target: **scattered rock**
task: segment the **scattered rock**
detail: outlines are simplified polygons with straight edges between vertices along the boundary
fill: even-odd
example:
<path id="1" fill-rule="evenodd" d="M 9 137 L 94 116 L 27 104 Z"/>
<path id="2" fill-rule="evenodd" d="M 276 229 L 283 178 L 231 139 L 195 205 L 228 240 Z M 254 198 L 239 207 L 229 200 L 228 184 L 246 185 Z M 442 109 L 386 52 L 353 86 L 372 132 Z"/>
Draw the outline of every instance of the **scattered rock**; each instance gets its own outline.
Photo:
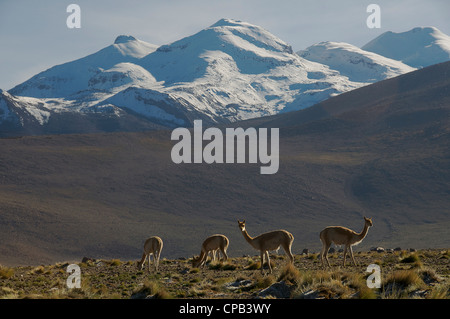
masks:
<path id="1" fill-rule="evenodd" d="M 326 299 L 322 296 L 320 296 L 318 291 L 316 290 L 311 289 L 305 292 L 301 295 L 301 298 L 306 299 Z"/>
<path id="2" fill-rule="evenodd" d="M 396 251 L 400 251 L 403 250 L 399 247 L 397 247 L 393 250 Z"/>
<path id="3" fill-rule="evenodd" d="M 148 297 L 148 295 L 144 292 L 139 292 L 132 294 L 130 298 L 131 299 L 147 299 Z"/>
<path id="4" fill-rule="evenodd" d="M 425 270 L 420 273 L 420 275 L 425 284 L 429 285 L 433 285 L 438 283 L 442 281 L 443 280 L 442 277 L 438 276 L 434 271 L 429 270 Z"/>
<path id="5" fill-rule="evenodd" d="M 412 248 L 409 248 L 409 252 L 416 252 L 416 249 Z"/>
<path id="6" fill-rule="evenodd" d="M 224 285 L 226 289 L 233 290 L 235 290 L 244 288 L 248 288 L 252 286 L 253 286 L 253 282 L 250 280 L 235 280 L 237 281 L 227 283 Z"/>
<path id="7" fill-rule="evenodd" d="M 181 273 L 179 274 L 186 274 L 190 272 L 190 269 L 189 268 L 185 268 L 179 272 Z"/>
<path id="8" fill-rule="evenodd" d="M 84 263 L 91 262 L 95 262 L 95 259 L 87 257 L 83 257 L 81 262 Z"/>
<path id="9" fill-rule="evenodd" d="M 376 250 L 375 251 L 379 253 L 385 252 L 385 249 L 382 247 L 376 247 Z"/>
<path id="10" fill-rule="evenodd" d="M 309 249 L 305 249 L 307 248 L 303 249 L 302 254 L 307 255 L 309 254 Z"/>
<path id="11" fill-rule="evenodd" d="M 69 263 L 63 263 L 65 264 L 61 264 L 60 267 L 60 268 L 65 269 L 69 266 Z"/>
<path id="12" fill-rule="evenodd" d="M 334 247 L 332 247 L 329 249 L 329 253 L 335 253 L 336 251 Z"/>
<path id="13" fill-rule="evenodd" d="M 275 283 L 268 287 L 268 288 L 264 289 L 258 293 L 258 297 L 265 297 L 272 296 L 272 297 L 285 299 L 286 298 L 290 298 L 293 286 L 292 284 L 288 284 L 284 281 L 280 281 L 280 282 Z"/>
<path id="14" fill-rule="evenodd" d="M 409 294 L 410 299 L 411 298 L 424 298 L 428 295 L 430 291 L 428 290 L 417 289 L 413 291 Z"/>

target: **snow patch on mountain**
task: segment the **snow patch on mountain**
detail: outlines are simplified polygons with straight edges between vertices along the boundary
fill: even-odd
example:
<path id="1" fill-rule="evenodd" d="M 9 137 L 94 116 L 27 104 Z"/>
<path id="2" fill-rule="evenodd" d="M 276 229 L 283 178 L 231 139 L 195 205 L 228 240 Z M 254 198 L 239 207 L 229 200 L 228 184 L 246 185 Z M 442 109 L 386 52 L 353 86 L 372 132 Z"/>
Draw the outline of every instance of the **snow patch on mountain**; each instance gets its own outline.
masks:
<path id="1" fill-rule="evenodd" d="M 129 37 L 126 42 L 120 35 L 115 43 L 95 53 L 74 61 L 55 66 L 38 74 L 21 84 L 11 89 L 9 92 L 14 95 L 27 96 L 39 98 L 62 97 L 69 97 L 82 91 L 89 89 L 89 85 L 91 78 L 101 76 L 100 74 L 106 70 L 110 69 L 117 64 L 124 63 L 134 63 L 144 56 L 156 50 L 157 46 Z"/>
<path id="2" fill-rule="evenodd" d="M 17 115 L 8 108 L 7 101 L 8 93 L 0 89 L 0 123 L 5 121 L 12 122 L 16 120 L 17 120 Z"/>
<path id="3" fill-rule="evenodd" d="M 21 125 L 24 126 L 26 121 L 37 121 L 41 125 L 47 123 L 51 113 L 45 102 L 40 99 L 33 98 L 29 97 L 20 97 L 14 96 L 4 91 L 0 91 L 0 119 L 8 121 L 14 121 L 19 120 Z"/>
<path id="4" fill-rule="evenodd" d="M 363 50 L 373 52 L 389 58 L 397 60 L 416 68 L 420 68 L 450 60 L 450 37 L 434 27 L 418 27 L 408 31 L 397 33 L 389 31 L 382 34 L 362 47 Z"/>
<path id="5" fill-rule="evenodd" d="M 372 83 L 410 72 L 416 69 L 401 62 L 387 58 L 372 52 L 365 51 L 357 47 L 347 43 L 337 42 L 322 42 L 311 46 L 304 50 L 297 52 L 298 55 L 309 60 L 327 65 L 332 69 L 338 71 L 343 75 L 348 77 L 351 81 L 358 82 L 365 82 Z"/>
<path id="6" fill-rule="evenodd" d="M 147 87 L 151 87 L 158 84 L 155 78 L 145 69 L 133 63 L 126 62 L 115 64 L 112 68 L 99 72 L 89 79 L 88 84 L 88 89 L 93 90 L 114 91 L 119 91 L 130 86 Z"/>
<path id="7" fill-rule="evenodd" d="M 117 106 L 121 108 L 128 109 L 135 113 L 139 114 L 148 118 L 162 122 L 169 126 L 185 126 L 189 124 L 182 119 L 171 113 L 164 108 L 170 109 L 175 102 L 171 96 L 154 90 L 132 87 L 122 91 L 101 103 L 102 104 Z"/>

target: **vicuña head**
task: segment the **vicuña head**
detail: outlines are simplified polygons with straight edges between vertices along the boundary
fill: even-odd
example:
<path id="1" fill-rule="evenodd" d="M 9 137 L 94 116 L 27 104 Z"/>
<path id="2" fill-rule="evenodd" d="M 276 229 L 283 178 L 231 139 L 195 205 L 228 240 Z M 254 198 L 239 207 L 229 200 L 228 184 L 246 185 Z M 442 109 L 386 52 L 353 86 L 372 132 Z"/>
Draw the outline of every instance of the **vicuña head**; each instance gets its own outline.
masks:
<path id="1" fill-rule="evenodd" d="M 245 231 L 245 220 L 242 221 L 242 222 L 238 220 L 238 225 L 241 231 Z"/>
<path id="2" fill-rule="evenodd" d="M 246 241 L 254 248 L 260 252 L 261 258 L 261 272 L 263 272 L 264 258 L 265 256 L 269 269 L 270 274 L 272 270 L 270 263 L 269 255 L 269 251 L 273 251 L 278 250 L 280 246 L 282 246 L 289 258 L 292 264 L 294 260 L 291 250 L 292 245 L 294 238 L 292 234 L 285 230 L 277 230 L 265 233 L 255 237 L 251 237 L 247 232 L 244 219 L 241 223 L 238 219 L 238 225 Z"/>
<path id="3" fill-rule="evenodd" d="M 374 225 L 371 218 L 364 217 L 364 226 L 363 230 L 359 233 L 345 227 L 339 226 L 331 226 L 327 227 L 320 232 L 320 239 L 323 246 L 322 250 L 321 255 L 322 266 L 324 266 L 324 258 L 330 268 L 331 266 L 327 257 L 328 253 L 331 243 L 335 243 L 337 245 L 345 245 L 344 255 L 343 262 L 343 266 L 345 266 L 346 256 L 348 250 L 352 259 L 355 266 L 357 266 L 353 255 L 352 246 L 359 244 L 363 240 L 367 234 L 370 227 Z"/>

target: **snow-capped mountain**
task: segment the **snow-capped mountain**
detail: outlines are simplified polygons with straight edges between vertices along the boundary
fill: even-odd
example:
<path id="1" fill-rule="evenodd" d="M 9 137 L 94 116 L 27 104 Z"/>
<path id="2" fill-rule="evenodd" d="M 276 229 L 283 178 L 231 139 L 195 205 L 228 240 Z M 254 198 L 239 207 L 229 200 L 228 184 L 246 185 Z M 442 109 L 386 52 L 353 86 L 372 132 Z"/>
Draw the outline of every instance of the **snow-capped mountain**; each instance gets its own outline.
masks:
<path id="1" fill-rule="evenodd" d="M 10 96 L 25 96 L 40 99 L 42 107 L 48 108 L 50 118 L 53 113 L 74 112 L 85 114 L 104 113 L 120 117 L 123 112 L 130 112 L 167 126 L 189 126 L 195 118 L 201 118 L 211 123 L 223 123 L 305 108 L 329 97 L 362 86 L 366 83 L 353 82 L 326 66 L 306 60 L 295 54 L 290 46 L 262 28 L 245 22 L 224 19 L 193 35 L 159 48 L 129 36 L 119 36 L 115 43 L 93 54 L 77 60 L 56 66 L 38 74 L 9 91 Z"/>
<path id="2" fill-rule="evenodd" d="M 347 43 L 337 42 L 331 42 L 327 41 L 313 45 L 304 50 L 297 52 L 303 58 L 329 66 L 331 69 L 339 71 L 341 75 L 347 76 L 351 81 L 358 82 L 369 82 L 371 83 L 383 80 L 416 70 L 415 69 L 403 63 L 380 55 L 375 53 L 366 51 Z"/>
<path id="3" fill-rule="evenodd" d="M 397 33 L 389 31 L 382 34 L 362 47 L 362 49 L 382 55 L 389 58 L 397 60 L 416 68 L 420 68 L 450 60 L 450 37 L 434 27 L 418 27 L 406 32 Z"/>
<path id="4" fill-rule="evenodd" d="M 157 81 L 163 81 L 165 86 L 157 92 L 168 94 L 168 98 L 179 101 L 182 107 L 203 113 L 213 122 L 234 121 L 278 113 L 284 111 L 303 108 L 313 105 L 318 101 L 363 85 L 362 83 L 354 83 L 325 66 L 302 59 L 295 54 L 290 46 L 267 31 L 260 27 L 236 20 L 222 19 L 210 27 L 173 43 L 159 47 L 155 52 L 141 59 L 140 65 L 151 72 Z M 154 89 L 146 91 L 139 90 L 139 94 L 153 100 Z"/>
<path id="5" fill-rule="evenodd" d="M 12 132 L 13 134 L 18 131 L 25 132 L 31 132 L 36 128 L 46 125 L 50 116 L 51 112 L 49 108 L 47 108 L 46 103 L 40 99 L 28 97 L 13 96 L 7 92 L 0 89 L 0 136 L 8 136 Z"/>
<path id="6" fill-rule="evenodd" d="M 138 40 L 131 36 L 122 36 L 117 37 L 114 43 L 95 53 L 74 61 L 55 66 L 36 75 L 8 91 L 12 94 L 40 98 L 68 98 L 75 94 L 86 90 L 91 91 L 114 88 L 141 79 L 143 83 L 152 78 L 150 74 L 141 68 L 134 64 L 142 57 L 156 50 L 157 46 Z"/>
<path id="7" fill-rule="evenodd" d="M 147 129 L 150 122 L 166 127 L 191 126 L 194 119 L 202 119 L 210 124 L 231 122 L 306 108 L 330 97 L 381 80 L 415 70 L 403 63 L 341 43 L 328 42 L 318 44 L 296 54 L 289 45 L 261 27 L 237 20 L 223 19 L 197 33 L 169 44 L 158 47 L 130 36 L 119 36 L 113 44 L 95 53 L 74 61 L 55 66 L 38 74 L 7 92 L 2 91 L 0 95 L 0 130 L 4 131 L 13 127 L 19 130 L 29 132 L 24 128 L 31 123 L 34 128 L 52 126 L 52 131 L 73 132 L 73 125 L 65 125 L 63 121 L 71 121 L 76 118 L 76 132 L 83 132 L 83 121 L 102 124 L 100 129 L 118 130 L 126 127 L 134 129 Z M 39 129 L 30 132 L 40 133 Z"/>

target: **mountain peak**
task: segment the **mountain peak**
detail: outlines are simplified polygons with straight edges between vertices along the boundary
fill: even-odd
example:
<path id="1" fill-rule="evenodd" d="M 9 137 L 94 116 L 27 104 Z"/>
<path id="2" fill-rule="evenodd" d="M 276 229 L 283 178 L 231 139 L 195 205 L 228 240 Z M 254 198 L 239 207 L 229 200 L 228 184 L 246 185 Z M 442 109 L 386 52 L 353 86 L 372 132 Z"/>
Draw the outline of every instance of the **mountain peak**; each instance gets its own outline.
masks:
<path id="1" fill-rule="evenodd" d="M 360 82 L 375 82 L 413 71 L 413 68 L 401 62 L 384 57 L 372 52 L 366 51 L 347 43 L 326 41 L 311 46 L 304 50 L 297 52 L 299 56 L 311 61 L 327 65 L 334 70 L 338 70 L 343 75 L 348 77 L 351 81 Z"/>
<path id="2" fill-rule="evenodd" d="M 225 26 L 241 26 L 246 25 L 248 26 L 252 24 L 250 24 L 239 20 L 226 18 L 222 18 L 212 25 L 211 28 Z"/>
<path id="3" fill-rule="evenodd" d="M 214 24 L 194 34 L 158 48 L 155 54 L 149 54 L 140 61 L 140 65 L 149 70 L 160 81 L 165 81 L 166 85 L 181 82 L 191 82 L 202 77 L 213 69 L 222 74 L 230 74 L 231 70 L 238 69 L 241 74 L 261 74 L 277 67 L 293 63 L 299 59 L 294 55 L 291 46 L 261 27 L 242 21 L 230 19 L 221 19 Z M 218 70 L 217 65 L 221 66 Z"/>
<path id="4" fill-rule="evenodd" d="M 115 39 L 114 44 L 126 43 L 130 41 L 134 41 L 138 40 L 134 37 L 130 35 L 120 35 Z"/>
<path id="5" fill-rule="evenodd" d="M 412 33 L 424 32 L 425 33 L 432 33 L 437 31 L 440 32 L 436 27 L 425 27 L 421 26 L 423 27 L 416 27 L 411 30 Z"/>
<path id="6" fill-rule="evenodd" d="M 392 59 L 398 60 L 413 67 L 419 68 L 450 60 L 450 36 L 445 34 L 435 27 L 426 26 L 428 27 L 417 27 L 407 31 L 398 33 L 389 31 L 382 34 L 362 47 L 363 50 L 370 51 Z"/>

